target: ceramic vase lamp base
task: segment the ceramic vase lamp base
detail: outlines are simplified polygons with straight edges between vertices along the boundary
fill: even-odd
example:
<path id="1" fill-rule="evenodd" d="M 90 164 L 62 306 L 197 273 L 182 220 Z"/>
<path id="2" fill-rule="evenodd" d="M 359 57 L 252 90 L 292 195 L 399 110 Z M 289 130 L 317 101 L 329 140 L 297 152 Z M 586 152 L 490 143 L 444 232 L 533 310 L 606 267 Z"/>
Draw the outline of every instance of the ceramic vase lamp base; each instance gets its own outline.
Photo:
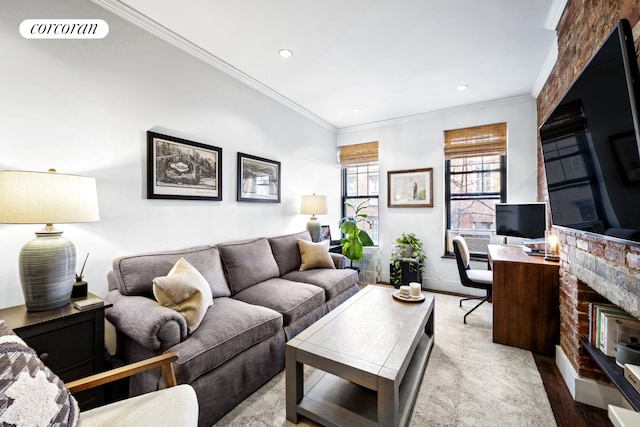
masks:
<path id="1" fill-rule="evenodd" d="M 74 244 L 61 236 L 62 232 L 57 230 L 50 224 L 36 234 L 36 238 L 26 243 L 20 252 L 19 259 L 19 265 L 20 277 L 26 306 L 28 311 L 43 311 L 61 307 L 69 303 L 73 287 L 76 263 L 76 252 Z"/>

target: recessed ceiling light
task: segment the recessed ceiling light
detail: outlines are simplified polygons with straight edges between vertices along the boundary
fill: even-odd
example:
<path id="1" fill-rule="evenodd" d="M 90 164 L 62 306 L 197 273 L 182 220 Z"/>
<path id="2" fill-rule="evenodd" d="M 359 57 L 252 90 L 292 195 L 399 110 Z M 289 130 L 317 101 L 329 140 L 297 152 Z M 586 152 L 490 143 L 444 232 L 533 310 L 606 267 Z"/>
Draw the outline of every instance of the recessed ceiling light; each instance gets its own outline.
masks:
<path id="1" fill-rule="evenodd" d="M 360 113 L 361 111 L 361 109 L 359 108 L 353 108 L 352 111 L 354 114 Z"/>
<path id="2" fill-rule="evenodd" d="M 288 58 L 292 56 L 293 54 L 293 52 L 291 50 L 287 49 L 280 49 L 279 52 L 280 56 L 284 58 Z"/>
<path id="3" fill-rule="evenodd" d="M 457 90 L 459 91 L 463 91 L 467 89 L 468 89 L 469 86 L 466 84 L 461 84 L 457 86 Z"/>

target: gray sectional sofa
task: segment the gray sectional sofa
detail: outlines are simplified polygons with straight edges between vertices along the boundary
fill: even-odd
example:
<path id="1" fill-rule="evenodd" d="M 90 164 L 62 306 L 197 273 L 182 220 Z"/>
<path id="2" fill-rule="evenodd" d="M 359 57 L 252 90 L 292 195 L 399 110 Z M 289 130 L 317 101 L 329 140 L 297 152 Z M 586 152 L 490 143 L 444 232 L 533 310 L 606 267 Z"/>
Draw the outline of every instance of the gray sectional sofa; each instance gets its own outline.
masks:
<path id="1" fill-rule="evenodd" d="M 311 241 L 307 231 L 289 235 L 224 243 L 175 251 L 126 256 L 113 261 L 113 270 L 108 273 L 109 290 L 105 300 L 113 305 L 105 315 L 117 330 L 119 356 L 129 363 L 169 351 L 176 351 L 179 357 L 174 367 L 178 383 L 190 383 L 197 393 L 200 409 L 199 425 L 208 427 L 283 369 L 286 342 L 358 291 L 357 272 L 346 268 L 346 257 L 330 253 L 336 268 L 321 268 L 299 271 L 301 262 L 298 240 Z M 185 319 L 180 313 L 157 303 L 153 296 L 152 283 L 154 278 L 166 275 L 181 257 L 198 270 L 209 283 L 214 299 L 197 329 L 189 335 Z M 134 377 L 129 386 L 132 395 L 162 388 L 160 373 L 151 372 Z"/>

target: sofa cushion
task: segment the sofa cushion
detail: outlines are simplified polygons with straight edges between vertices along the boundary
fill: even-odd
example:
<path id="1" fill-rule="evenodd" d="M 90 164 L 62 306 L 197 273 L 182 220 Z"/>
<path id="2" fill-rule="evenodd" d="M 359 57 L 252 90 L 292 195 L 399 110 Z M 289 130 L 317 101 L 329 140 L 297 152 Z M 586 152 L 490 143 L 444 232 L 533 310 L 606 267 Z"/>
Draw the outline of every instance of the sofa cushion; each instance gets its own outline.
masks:
<path id="1" fill-rule="evenodd" d="M 268 240 L 272 250 L 273 255 L 278 265 L 280 273 L 280 277 L 291 271 L 298 270 L 301 264 L 301 258 L 297 240 L 302 240 L 311 242 L 311 237 L 308 231 L 298 233 L 270 238 Z"/>
<path id="2" fill-rule="evenodd" d="M 153 292 L 159 304 L 177 311 L 184 316 L 188 326 L 189 333 L 192 333 L 199 325 L 207 310 L 213 303 L 213 299 L 210 287 L 205 278 L 190 264 L 181 257 L 171 270 L 167 276 L 158 277 L 153 280 Z"/>
<path id="3" fill-rule="evenodd" d="M 274 258 L 269 244 L 266 238 L 260 238 L 254 240 L 239 242 L 224 243 L 219 246 L 222 262 L 223 263 L 230 289 L 234 295 L 251 286 L 268 279 L 279 277 L 279 268 Z"/>
<path id="4" fill-rule="evenodd" d="M 293 271 L 282 277 L 284 279 L 312 284 L 325 290 L 326 296 L 326 301 L 331 300 L 334 296 L 339 294 L 351 287 L 358 282 L 358 272 L 352 269 L 314 269 L 303 271 Z"/>
<path id="5" fill-rule="evenodd" d="M 233 296 L 235 298 L 250 304 L 258 305 L 270 308 L 282 314 L 285 327 L 308 313 L 321 306 L 325 300 L 325 295 L 322 289 L 311 284 L 295 282 L 278 278 L 274 278 L 254 285 Z"/>
<path id="6" fill-rule="evenodd" d="M 152 282 L 154 278 L 167 275 L 178 260 L 182 257 L 199 271 L 210 285 L 213 297 L 222 297 L 231 295 L 222 267 L 218 248 L 210 246 L 201 246 L 176 251 L 151 253 L 120 257 L 113 261 L 113 270 L 118 289 L 122 295 L 152 295 Z"/>
<path id="7" fill-rule="evenodd" d="M 179 358 L 174 364 L 175 373 L 178 383 L 190 383 L 202 375 L 221 365 L 243 351 L 264 340 L 269 338 L 278 333 L 283 326 L 283 320 L 280 314 L 268 308 L 249 304 L 232 298 L 217 298 L 214 305 L 205 315 L 199 328 L 186 340 L 166 351 L 178 351 Z"/>
<path id="8" fill-rule="evenodd" d="M 328 251 L 329 247 L 329 241 L 327 240 L 317 243 L 309 242 L 299 239 L 298 244 L 300 250 L 301 264 L 299 270 L 302 271 L 321 268 L 335 269 L 334 263 Z"/>

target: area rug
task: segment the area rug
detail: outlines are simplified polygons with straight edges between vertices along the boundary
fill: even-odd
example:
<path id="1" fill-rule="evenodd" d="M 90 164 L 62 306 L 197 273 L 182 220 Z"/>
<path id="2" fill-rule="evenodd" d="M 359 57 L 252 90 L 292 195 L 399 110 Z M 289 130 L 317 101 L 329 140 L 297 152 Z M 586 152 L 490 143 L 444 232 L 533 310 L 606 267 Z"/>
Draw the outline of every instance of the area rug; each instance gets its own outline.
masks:
<path id="1" fill-rule="evenodd" d="M 467 309 L 475 305 L 474 301 L 463 303 L 463 309 L 458 306 L 459 298 L 441 294 L 430 294 L 435 296 L 435 341 L 409 423 L 410 426 L 513 426 L 550 427 L 556 424 L 542 381 L 531 352 L 516 348 L 492 343 L 492 305 L 486 303 L 469 316 L 465 325 L 462 318 Z M 218 421 L 217 426 L 291 426 L 295 425 L 286 420 L 284 371 Z M 314 422 L 303 418 L 298 426 L 318 426 Z"/>

